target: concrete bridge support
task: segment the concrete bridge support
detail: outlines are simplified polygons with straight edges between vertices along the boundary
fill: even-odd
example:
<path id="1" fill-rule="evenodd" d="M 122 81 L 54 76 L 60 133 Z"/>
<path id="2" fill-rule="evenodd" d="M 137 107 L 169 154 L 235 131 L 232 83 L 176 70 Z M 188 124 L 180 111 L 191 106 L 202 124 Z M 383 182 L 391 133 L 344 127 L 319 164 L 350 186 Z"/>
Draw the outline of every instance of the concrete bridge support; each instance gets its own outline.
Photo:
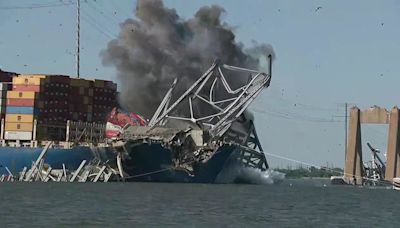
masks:
<path id="1" fill-rule="evenodd" d="M 400 177 L 400 159 L 399 130 L 399 111 L 398 107 L 395 107 L 391 110 L 390 115 L 390 121 L 388 138 L 387 161 L 385 175 L 385 180 L 390 181 L 392 181 L 394 177 Z"/>
<path id="2" fill-rule="evenodd" d="M 363 183 L 364 169 L 362 158 L 361 124 L 389 124 L 388 143 L 385 176 L 385 180 L 392 181 L 394 177 L 400 177 L 400 112 L 398 107 L 394 107 L 389 113 L 386 109 L 375 106 L 362 111 L 356 107 L 354 107 L 350 110 L 349 129 L 347 151 L 345 165 L 345 177 L 347 182 L 358 185 Z"/>
<path id="3" fill-rule="evenodd" d="M 345 171 L 344 169 L 346 181 L 353 184 L 362 184 L 363 169 L 362 156 L 361 133 L 360 111 L 357 107 L 353 107 L 350 112 L 349 127 L 348 141 L 346 158 L 345 165 Z"/>

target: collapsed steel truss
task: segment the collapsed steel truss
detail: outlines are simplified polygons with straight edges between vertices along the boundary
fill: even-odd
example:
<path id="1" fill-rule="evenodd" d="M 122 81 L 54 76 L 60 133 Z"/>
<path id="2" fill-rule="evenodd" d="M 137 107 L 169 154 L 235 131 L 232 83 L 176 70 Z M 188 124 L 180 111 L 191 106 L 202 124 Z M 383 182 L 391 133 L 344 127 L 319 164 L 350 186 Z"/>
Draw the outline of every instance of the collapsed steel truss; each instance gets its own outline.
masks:
<path id="1" fill-rule="evenodd" d="M 127 126 L 120 138 L 121 142 L 115 143 L 114 147 L 121 155 L 122 161 L 134 160 L 135 153 L 129 153 L 138 145 L 146 144 L 151 145 L 158 144 L 171 152 L 173 169 L 186 171 L 191 176 L 195 176 L 198 165 L 207 163 L 217 154 L 225 150 L 230 150 L 229 159 L 235 159 L 245 166 L 251 167 L 261 170 L 268 170 L 268 164 L 257 135 L 251 113 L 245 112 L 247 108 L 263 89 L 270 85 L 271 77 L 271 57 L 269 58 L 269 74 L 257 71 L 223 64 L 216 60 L 211 67 L 187 89 L 181 95 L 176 93 L 183 92 L 177 88 L 177 80 L 175 79 L 147 126 Z M 245 77 L 235 81 L 235 88 L 226 80 L 235 77 L 242 77 L 243 73 Z M 221 169 L 230 163 L 226 161 L 221 165 Z"/>
<path id="2" fill-rule="evenodd" d="M 266 170 L 270 167 L 269 166 L 264 153 L 255 128 L 253 121 L 250 121 L 250 129 L 248 130 L 248 134 L 246 137 L 244 145 L 239 144 L 235 144 L 240 148 L 239 155 L 240 156 L 236 156 L 237 160 L 241 162 L 244 165 L 249 167 L 256 168 L 262 170 Z"/>
<path id="3" fill-rule="evenodd" d="M 159 126 L 164 126 L 170 119 L 174 119 L 188 121 L 208 128 L 210 135 L 215 138 L 219 138 L 229 129 L 232 124 L 246 109 L 262 90 L 264 88 L 269 86 L 271 79 L 271 73 L 267 74 L 262 72 L 223 64 L 216 60 L 211 67 L 188 89 L 177 99 L 170 106 L 177 80 L 175 80 L 150 121 L 148 126 L 152 128 Z M 235 89 L 231 87 L 226 79 L 224 72 L 232 72 L 246 74 L 248 81 L 244 84 Z M 211 108 L 214 112 L 205 114 L 195 110 L 193 106 L 193 102 L 201 102 Z M 188 104 L 189 116 L 176 116 L 182 108 L 181 106 L 183 103 Z M 217 92 L 217 84 L 222 86 L 223 92 L 220 88 Z M 215 93 L 219 93 L 220 99 L 216 99 Z M 270 58 L 270 69 L 271 67 L 271 56 Z"/>

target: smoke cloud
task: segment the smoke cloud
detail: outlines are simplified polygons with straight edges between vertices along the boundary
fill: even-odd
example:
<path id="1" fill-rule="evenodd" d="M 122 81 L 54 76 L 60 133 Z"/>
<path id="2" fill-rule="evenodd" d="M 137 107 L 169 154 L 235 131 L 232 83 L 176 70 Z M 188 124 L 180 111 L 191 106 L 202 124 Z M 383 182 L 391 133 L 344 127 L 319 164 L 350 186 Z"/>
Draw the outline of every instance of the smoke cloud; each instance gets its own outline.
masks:
<path id="1" fill-rule="evenodd" d="M 121 24 L 121 29 L 118 38 L 109 42 L 106 50 L 101 51 L 103 65 L 116 67 L 121 85 L 120 103 L 127 110 L 141 114 L 148 118 L 152 115 L 172 83 L 174 78 L 178 78 L 177 91 L 183 91 L 206 70 L 207 70 L 215 59 L 219 59 L 226 64 L 256 69 L 260 68 L 260 57 L 273 54 L 272 46 L 264 44 L 255 44 L 247 49 L 240 43 L 236 41 L 233 28 L 221 19 L 225 11 L 222 7 L 214 5 L 201 7 L 192 18 L 186 19 L 181 18 L 174 9 L 166 8 L 161 0 L 138 0 L 135 12 L 135 19 L 128 19 Z M 245 82 L 248 78 L 236 79 Z"/>

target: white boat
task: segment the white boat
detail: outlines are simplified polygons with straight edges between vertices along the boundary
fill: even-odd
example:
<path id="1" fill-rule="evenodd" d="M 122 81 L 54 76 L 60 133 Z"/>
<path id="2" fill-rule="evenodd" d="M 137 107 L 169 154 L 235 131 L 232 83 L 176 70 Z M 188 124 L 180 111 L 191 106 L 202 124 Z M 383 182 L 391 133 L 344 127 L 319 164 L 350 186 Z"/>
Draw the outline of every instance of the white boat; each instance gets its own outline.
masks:
<path id="1" fill-rule="evenodd" d="M 396 190 L 400 190 L 400 177 L 397 177 L 393 178 L 393 182 L 392 180 L 393 185 L 393 189 Z"/>

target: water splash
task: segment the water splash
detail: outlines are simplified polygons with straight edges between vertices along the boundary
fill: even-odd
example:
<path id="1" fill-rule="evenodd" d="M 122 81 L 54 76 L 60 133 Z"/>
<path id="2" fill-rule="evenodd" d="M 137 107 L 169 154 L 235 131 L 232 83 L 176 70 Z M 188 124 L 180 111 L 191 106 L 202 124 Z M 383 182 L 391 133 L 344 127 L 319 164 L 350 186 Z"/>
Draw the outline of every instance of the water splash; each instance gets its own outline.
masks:
<path id="1" fill-rule="evenodd" d="M 216 183 L 233 183 L 256 184 L 273 184 L 281 182 L 285 179 L 285 174 L 274 170 L 270 169 L 263 171 L 253 168 L 249 167 L 245 167 L 239 163 L 233 163 L 224 168 L 221 173 L 217 176 Z"/>

